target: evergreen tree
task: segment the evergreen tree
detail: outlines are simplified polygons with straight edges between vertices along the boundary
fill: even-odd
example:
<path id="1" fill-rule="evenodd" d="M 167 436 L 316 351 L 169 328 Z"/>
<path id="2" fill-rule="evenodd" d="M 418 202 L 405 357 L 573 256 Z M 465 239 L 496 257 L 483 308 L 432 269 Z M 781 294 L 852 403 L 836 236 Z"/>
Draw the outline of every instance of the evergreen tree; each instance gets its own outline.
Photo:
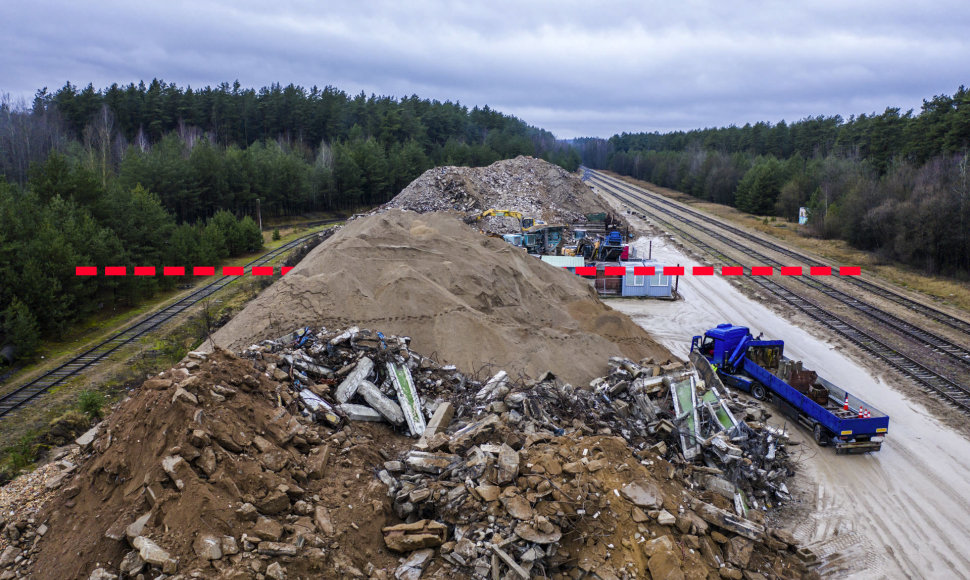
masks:
<path id="1" fill-rule="evenodd" d="M 39 343 L 40 337 L 39 327 L 36 319 L 25 304 L 16 297 L 14 297 L 7 308 L 3 312 L 3 328 L 6 341 L 14 345 L 16 358 L 20 360 L 27 360 L 31 359 Z"/>

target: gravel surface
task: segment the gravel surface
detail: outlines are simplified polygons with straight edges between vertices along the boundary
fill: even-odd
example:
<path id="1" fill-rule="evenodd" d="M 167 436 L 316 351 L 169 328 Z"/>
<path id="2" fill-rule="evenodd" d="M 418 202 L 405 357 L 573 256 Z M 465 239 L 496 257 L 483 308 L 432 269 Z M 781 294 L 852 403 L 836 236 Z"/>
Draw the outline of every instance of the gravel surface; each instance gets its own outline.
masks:
<path id="1" fill-rule="evenodd" d="M 947 419 L 937 419 L 937 403 L 907 382 L 899 380 L 838 339 L 792 315 L 791 308 L 772 303 L 770 298 L 742 291 L 720 277 L 687 277 L 680 279 L 680 293 L 685 299 L 673 302 L 616 300 L 607 303 L 632 317 L 678 357 L 689 351 L 689 337 L 725 321 L 746 325 L 771 337 L 786 340 L 786 353 L 835 383 L 846 386 L 890 416 L 890 433 L 880 452 L 868 455 L 836 456 L 832 450 L 816 447 L 807 431 L 792 427 L 793 438 L 802 437 L 804 448 L 794 492 L 802 500 L 785 514 L 788 529 L 822 558 L 821 574 L 839 578 L 945 578 L 970 577 L 970 558 L 962 547 L 970 543 L 970 442 L 964 432 L 953 429 Z M 672 240 L 658 236 L 653 243 L 654 256 L 666 262 L 690 266 L 703 264 L 683 252 Z"/>

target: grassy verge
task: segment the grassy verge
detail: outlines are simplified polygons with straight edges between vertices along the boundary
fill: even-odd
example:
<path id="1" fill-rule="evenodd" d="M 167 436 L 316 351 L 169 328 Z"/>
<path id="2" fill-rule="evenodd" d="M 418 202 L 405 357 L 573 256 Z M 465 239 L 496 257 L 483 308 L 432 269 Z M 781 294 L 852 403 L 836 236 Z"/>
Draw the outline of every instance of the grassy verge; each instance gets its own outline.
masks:
<path id="1" fill-rule="evenodd" d="M 684 193 L 609 172 L 603 172 L 618 179 L 650 190 L 664 196 L 690 205 L 722 219 L 741 225 L 785 242 L 790 245 L 812 252 L 838 265 L 861 266 L 864 272 L 909 290 L 927 295 L 942 303 L 970 313 L 970 284 L 950 278 L 929 275 L 896 263 L 887 263 L 872 253 L 856 249 L 843 240 L 828 240 L 806 236 L 803 227 L 774 217 L 746 214 L 734 208 L 697 199 Z"/>

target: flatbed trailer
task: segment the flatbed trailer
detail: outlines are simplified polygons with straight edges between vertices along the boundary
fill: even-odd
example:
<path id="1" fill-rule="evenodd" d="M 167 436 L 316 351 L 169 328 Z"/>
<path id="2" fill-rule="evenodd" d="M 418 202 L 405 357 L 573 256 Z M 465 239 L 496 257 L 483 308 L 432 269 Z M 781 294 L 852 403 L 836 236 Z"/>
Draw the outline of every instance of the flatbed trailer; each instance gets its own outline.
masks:
<path id="1" fill-rule="evenodd" d="M 838 453 L 878 451 L 888 431 L 889 416 L 808 369 L 803 369 L 800 362 L 790 360 L 784 356 L 784 342 L 780 340 L 761 340 L 753 337 L 747 327 L 722 324 L 700 336 L 693 337 L 691 352 L 697 352 L 711 363 L 724 384 L 750 393 L 759 400 L 772 400 L 780 404 L 784 411 L 811 431 L 816 442 L 821 446 L 832 445 Z"/>

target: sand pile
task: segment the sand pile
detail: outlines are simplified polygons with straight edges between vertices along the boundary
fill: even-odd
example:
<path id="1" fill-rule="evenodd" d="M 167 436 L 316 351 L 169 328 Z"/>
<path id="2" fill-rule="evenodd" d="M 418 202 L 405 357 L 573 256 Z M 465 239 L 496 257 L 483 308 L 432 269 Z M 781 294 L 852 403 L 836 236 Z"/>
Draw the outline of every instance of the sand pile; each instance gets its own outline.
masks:
<path id="1" fill-rule="evenodd" d="M 449 215 L 391 211 L 355 220 L 311 252 L 300 264 L 269 288 L 213 336 L 217 345 L 237 351 L 263 339 L 276 338 L 305 325 L 339 327 L 357 325 L 386 333 L 411 336 L 414 349 L 434 357 L 443 364 L 454 364 L 470 375 L 487 374 L 489 364 L 505 369 L 509 374 L 535 377 L 551 368 L 564 380 L 580 385 L 607 372 L 606 363 L 610 356 L 623 355 L 635 360 L 651 358 L 663 363 L 671 355 L 628 318 L 603 304 L 586 280 L 548 265 L 500 240 L 487 238 Z"/>
<path id="2" fill-rule="evenodd" d="M 551 222 L 570 223 L 584 219 L 584 214 L 608 211 L 608 207 L 587 188 L 580 179 L 551 163 L 530 157 L 521 156 L 514 159 L 499 161 L 487 167 L 476 168 L 448 166 L 430 169 L 410 184 L 388 203 L 386 207 L 412 210 L 420 213 L 448 210 L 477 213 L 491 208 L 517 210 L 528 216 Z"/>

